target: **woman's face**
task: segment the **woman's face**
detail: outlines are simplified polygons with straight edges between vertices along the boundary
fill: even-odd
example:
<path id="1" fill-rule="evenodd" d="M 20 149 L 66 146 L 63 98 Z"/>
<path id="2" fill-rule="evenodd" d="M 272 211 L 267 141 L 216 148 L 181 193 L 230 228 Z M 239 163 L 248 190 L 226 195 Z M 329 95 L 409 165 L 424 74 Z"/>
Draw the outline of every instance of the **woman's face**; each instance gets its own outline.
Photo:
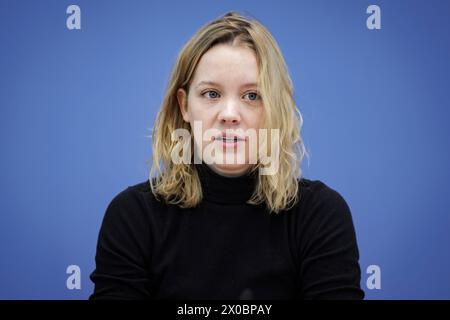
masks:
<path id="1" fill-rule="evenodd" d="M 225 176 L 240 176 L 250 168 L 249 157 L 249 152 L 255 152 L 254 145 L 249 146 L 249 136 L 245 137 L 239 129 L 245 132 L 249 129 L 255 129 L 256 137 L 262 121 L 264 110 L 262 100 L 257 89 L 258 69 L 255 53 L 250 49 L 244 47 L 221 44 L 213 47 L 203 55 L 197 67 L 188 94 L 182 88 L 177 91 L 177 97 L 183 119 L 190 124 L 197 146 L 203 152 L 207 146 L 215 148 L 220 153 L 214 156 L 223 161 L 209 165 L 213 170 Z M 202 127 L 202 134 L 209 129 L 217 129 L 219 134 L 207 141 L 202 141 L 194 129 L 194 122 L 201 123 Z M 236 135 L 243 139 L 236 142 L 222 137 L 225 132 L 229 134 L 227 138 L 232 138 Z M 226 161 L 226 159 L 237 159 L 237 155 L 246 161 Z"/>

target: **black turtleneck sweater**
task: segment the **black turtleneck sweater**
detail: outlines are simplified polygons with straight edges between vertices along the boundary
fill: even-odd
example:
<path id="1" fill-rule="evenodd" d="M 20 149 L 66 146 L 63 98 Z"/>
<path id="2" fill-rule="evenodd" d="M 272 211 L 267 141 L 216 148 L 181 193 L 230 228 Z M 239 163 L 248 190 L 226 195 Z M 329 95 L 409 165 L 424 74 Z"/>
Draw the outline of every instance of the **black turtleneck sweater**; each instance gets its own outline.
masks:
<path id="1" fill-rule="evenodd" d="M 196 166 L 199 172 L 204 198 L 196 208 L 184 209 L 157 201 L 151 191 L 148 180 L 127 188 L 114 197 L 106 211 L 99 234 L 96 256 L 96 269 L 89 275 L 95 286 L 91 299 L 363 299 L 364 293 L 360 287 L 360 277 L 359 254 L 351 214 L 348 206 L 340 194 L 320 181 L 302 178 L 299 182 L 300 201 L 296 206 L 277 215 L 268 213 L 262 205 L 256 206 L 245 203 L 252 194 L 256 179 L 251 175 L 230 178 L 219 175 L 204 163 Z"/>

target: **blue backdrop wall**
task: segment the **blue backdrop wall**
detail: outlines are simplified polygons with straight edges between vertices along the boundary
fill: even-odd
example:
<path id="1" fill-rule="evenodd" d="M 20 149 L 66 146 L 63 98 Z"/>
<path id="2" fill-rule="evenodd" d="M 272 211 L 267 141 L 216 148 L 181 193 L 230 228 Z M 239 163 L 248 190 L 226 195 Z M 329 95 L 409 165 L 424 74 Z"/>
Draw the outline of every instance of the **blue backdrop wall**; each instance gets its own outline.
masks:
<path id="1" fill-rule="evenodd" d="M 86 299 L 94 288 L 88 277 L 94 267 L 95 248 L 100 224 L 107 205 L 118 192 L 147 178 L 151 147 L 150 133 L 172 66 L 181 47 L 199 27 L 229 10 L 237 10 L 254 16 L 267 26 L 277 40 L 285 56 L 295 87 L 295 97 L 304 119 L 303 132 L 310 158 L 303 166 L 305 177 L 321 180 L 341 193 L 352 210 L 361 255 L 362 283 L 367 299 L 450 299 L 450 133 L 449 118 L 450 42 L 450 2 L 445 0 L 423 1 L 214 1 L 46 1 L 0 0 L 0 299 Z M 368 30 L 366 9 L 373 3 L 381 8 L 381 29 Z M 75 3 L 81 10 L 81 29 L 68 30 L 66 8 Z M 68 265 L 78 265 L 81 271 L 81 288 L 69 290 L 66 285 Z M 381 289 L 369 289 L 366 284 L 372 264 L 380 267 Z"/>

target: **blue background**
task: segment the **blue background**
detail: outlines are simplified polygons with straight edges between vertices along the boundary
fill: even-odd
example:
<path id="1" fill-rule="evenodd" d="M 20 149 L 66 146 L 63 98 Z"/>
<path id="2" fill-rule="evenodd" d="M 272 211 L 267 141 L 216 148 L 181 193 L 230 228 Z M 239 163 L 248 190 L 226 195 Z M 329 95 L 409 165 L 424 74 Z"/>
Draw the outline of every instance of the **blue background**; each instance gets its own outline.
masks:
<path id="1" fill-rule="evenodd" d="M 118 192 L 147 178 L 151 151 L 150 133 L 172 66 L 181 47 L 199 27 L 229 10 L 238 10 L 258 18 L 273 34 L 284 53 L 295 87 L 295 97 L 304 118 L 303 134 L 311 157 L 303 166 L 305 177 L 321 180 L 341 193 L 352 210 L 361 255 L 362 283 L 367 299 L 450 299 L 450 152 L 449 99 L 450 62 L 450 1 L 277 1 L 271 2 L 253 1 L 26 1 L 0 0 L 0 297 L 4 299 L 86 299 L 94 288 L 88 277 L 94 267 L 95 248 L 100 224 L 107 205 Z M 66 285 L 66 267 L 72 264 L 81 266 L 82 290 L 67 290 Z M 366 9 L 371 3 L 381 6 L 382 30 L 368 30 Z M 81 7 L 81 30 L 68 30 L 66 8 L 73 3 Z M 366 268 L 373 263 L 381 267 L 381 290 L 368 290 Z"/>

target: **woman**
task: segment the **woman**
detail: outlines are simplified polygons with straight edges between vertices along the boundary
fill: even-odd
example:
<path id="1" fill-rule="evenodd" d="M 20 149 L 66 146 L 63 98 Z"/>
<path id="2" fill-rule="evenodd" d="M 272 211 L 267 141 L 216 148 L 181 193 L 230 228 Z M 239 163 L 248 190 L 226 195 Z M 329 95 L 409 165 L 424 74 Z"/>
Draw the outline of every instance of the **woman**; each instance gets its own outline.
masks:
<path id="1" fill-rule="evenodd" d="M 341 195 L 320 181 L 301 178 L 300 166 L 305 150 L 300 134 L 301 116 L 295 105 L 292 85 L 280 49 L 268 31 L 258 21 L 230 12 L 201 28 L 182 49 L 176 62 L 153 132 L 153 163 L 148 181 L 127 188 L 113 199 L 106 210 L 97 245 L 96 268 L 90 276 L 96 287 L 90 299 L 360 299 L 365 295 L 360 286 L 359 254 L 350 210 Z"/>

